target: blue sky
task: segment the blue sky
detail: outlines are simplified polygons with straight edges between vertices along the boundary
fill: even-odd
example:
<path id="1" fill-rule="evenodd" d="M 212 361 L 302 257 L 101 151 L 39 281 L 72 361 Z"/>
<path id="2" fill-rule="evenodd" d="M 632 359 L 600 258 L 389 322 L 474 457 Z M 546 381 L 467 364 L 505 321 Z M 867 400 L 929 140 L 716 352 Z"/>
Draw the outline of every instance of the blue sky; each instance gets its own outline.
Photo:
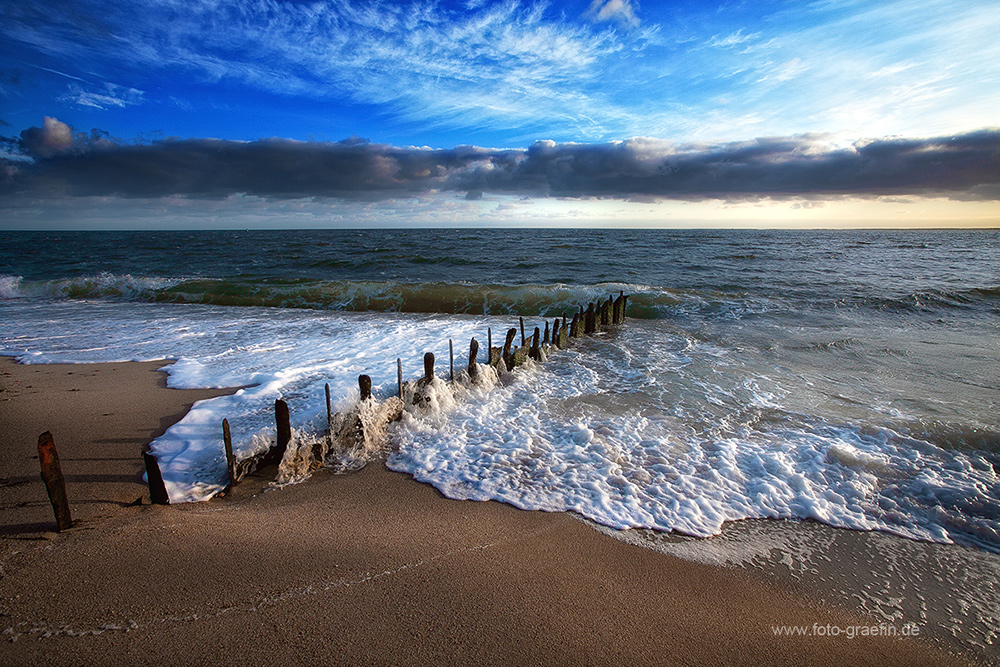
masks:
<path id="1" fill-rule="evenodd" d="M 836 226 L 838 220 L 866 221 L 866 225 L 997 224 L 997 134 L 981 132 L 1000 125 L 1000 12 L 995 1 L 637 2 L 633 0 L 535 2 L 292 2 L 246 0 L 3 3 L 0 17 L 0 134 L 6 135 L 6 189 L 0 189 L 0 206 L 13 227 L 67 224 L 67 210 L 78 210 L 82 224 L 149 225 L 152 218 L 177 227 L 216 215 L 214 225 L 260 224 L 313 226 L 365 224 L 367 214 L 388 224 L 621 224 L 646 226 Z M 856 176 L 833 189 L 823 181 L 747 179 L 706 187 L 704 178 L 681 187 L 663 181 L 664 164 L 715 164 L 744 160 L 747 147 L 767 146 L 767 157 L 752 157 L 754 169 L 810 158 L 815 180 L 826 174 L 817 160 L 870 170 L 870 160 L 842 161 L 860 146 L 901 146 L 908 160 L 957 136 L 976 152 L 958 161 L 966 179 L 933 188 L 936 178 L 875 175 L 878 188 Z M 110 179 L 140 159 L 154 181 L 162 171 L 210 161 L 215 169 L 233 170 L 232 153 L 249 142 L 260 150 L 239 152 L 240 161 L 271 159 L 280 146 L 278 181 L 317 180 L 295 173 L 294 158 L 324 156 L 323 165 L 344 139 L 366 141 L 370 187 L 337 175 L 313 183 L 315 189 L 261 189 L 238 179 L 203 192 L 175 172 L 155 187 L 85 183 L 73 170 L 94 173 L 96 158 Z M 546 162 L 543 188 L 523 174 L 516 179 L 483 178 L 481 167 L 514 162 L 537 166 L 528 155 L 574 160 L 573 177 L 596 188 L 554 180 L 553 162 Z M 400 174 L 400 160 L 425 164 L 428 151 L 476 147 L 479 163 L 435 152 L 430 180 L 425 174 Z M 608 175 L 608 160 L 626 150 L 630 160 L 618 177 Z M 894 169 L 901 158 L 876 162 L 879 170 Z M 590 177 L 595 168 L 606 174 L 600 184 Z M 178 140 L 189 163 L 178 160 Z M 183 209 L 175 218 L 161 211 Z"/>

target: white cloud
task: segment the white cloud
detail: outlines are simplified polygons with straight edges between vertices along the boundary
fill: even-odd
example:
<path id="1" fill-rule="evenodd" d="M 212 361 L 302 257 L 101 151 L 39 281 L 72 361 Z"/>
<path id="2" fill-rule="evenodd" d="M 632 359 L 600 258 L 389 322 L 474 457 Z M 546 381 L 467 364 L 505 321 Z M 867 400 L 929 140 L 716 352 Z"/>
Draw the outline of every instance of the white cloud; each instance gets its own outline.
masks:
<path id="1" fill-rule="evenodd" d="M 725 36 L 719 35 L 715 35 L 707 42 L 707 46 L 723 48 L 729 48 L 755 41 L 760 37 L 760 33 L 743 34 L 742 28 L 735 32 Z"/>
<path id="2" fill-rule="evenodd" d="M 105 110 L 113 107 L 120 108 L 141 104 L 144 99 L 144 92 L 133 88 L 119 85 L 104 81 L 104 84 L 96 89 L 88 89 L 76 84 L 69 85 L 67 92 L 59 101 L 69 101 L 81 106 Z"/>
<path id="3" fill-rule="evenodd" d="M 584 14 L 585 17 L 594 22 L 616 22 L 624 26 L 633 27 L 637 26 L 639 22 L 635 9 L 629 0 L 592 0 L 591 4 Z"/>

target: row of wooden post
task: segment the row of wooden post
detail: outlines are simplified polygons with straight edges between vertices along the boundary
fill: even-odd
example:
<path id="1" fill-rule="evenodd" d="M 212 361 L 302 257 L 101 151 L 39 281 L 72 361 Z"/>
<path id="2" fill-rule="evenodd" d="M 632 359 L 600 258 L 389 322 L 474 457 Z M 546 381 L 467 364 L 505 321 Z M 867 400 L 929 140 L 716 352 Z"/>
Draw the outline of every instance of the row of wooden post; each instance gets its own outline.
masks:
<path id="1" fill-rule="evenodd" d="M 536 326 L 530 340 L 526 336 L 523 316 L 519 319 L 521 346 L 515 349 L 513 345 L 518 332 L 516 327 L 508 329 L 502 348 L 493 348 L 491 327 L 487 331 L 488 364 L 497 368 L 502 360 L 507 370 L 521 365 L 528 359 L 541 360 L 542 346 L 567 347 L 570 339 L 592 334 L 609 325 L 624 323 L 628 297 L 622 291 L 617 298 L 610 296 L 607 301 L 588 304 L 586 309 L 581 305 L 571 318 L 555 318 L 551 328 L 546 319 L 544 333 Z M 229 420 L 223 419 L 223 436 L 230 487 L 234 486 L 245 476 L 260 466 L 281 461 L 291 437 L 290 416 L 287 403 L 279 399 L 274 402 L 277 433 L 275 446 L 262 454 L 237 462 L 233 452 Z M 144 454 L 151 501 L 155 504 L 169 504 L 169 499 L 155 457 L 148 452 Z M 474 337 L 470 343 L 468 370 L 470 377 L 475 378 L 478 371 L 477 359 L 479 348 L 478 342 Z M 429 382 L 434 378 L 434 354 L 428 351 L 424 356 L 424 381 Z M 371 377 L 362 374 L 359 378 L 359 389 L 362 401 L 371 398 Z M 325 385 L 328 429 L 332 429 L 333 417 L 329 384 Z M 402 361 L 397 357 L 397 377 L 399 397 L 403 397 Z M 450 380 L 455 378 L 453 341 L 449 338 Z"/>

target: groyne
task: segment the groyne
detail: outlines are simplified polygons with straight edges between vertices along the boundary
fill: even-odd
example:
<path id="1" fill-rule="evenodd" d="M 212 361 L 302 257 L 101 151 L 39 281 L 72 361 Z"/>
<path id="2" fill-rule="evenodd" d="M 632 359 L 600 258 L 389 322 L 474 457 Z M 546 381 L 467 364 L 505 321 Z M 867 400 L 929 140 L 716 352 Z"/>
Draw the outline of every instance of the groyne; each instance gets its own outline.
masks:
<path id="1" fill-rule="evenodd" d="M 502 345 L 494 345 L 492 328 L 487 328 L 486 363 L 480 363 L 480 342 L 475 338 L 470 339 L 467 365 L 456 373 L 453 340 L 449 340 L 448 380 L 439 376 L 435 368 L 437 360 L 432 352 L 424 353 L 423 375 L 404 382 L 401 359 L 396 362 L 397 393 L 380 400 L 373 395 L 371 377 L 364 374 L 358 377 L 359 401 L 344 412 L 333 412 L 329 384 L 326 388 L 326 430 L 321 437 L 310 437 L 292 432 L 289 405 L 282 399 L 275 400 L 275 439 L 266 450 L 238 460 L 234 454 L 228 418 L 222 422 L 223 443 L 227 464 L 228 484 L 223 493 L 230 491 L 249 475 L 264 472 L 276 466 L 274 483 L 285 484 L 296 481 L 324 465 L 343 470 L 361 466 L 375 453 L 387 447 L 390 424 L 401 419 L 405 411 L 415 416 L 438 409 L 445 403 L 457 400 L 474 389 L 487 391 L 496 386 L 504 375 L 529 362 L 542 363 L 559 350 L 569 348 L 579 339 L 618 327 L 625 322 L 629 297 L 622 292 L 618 296 L 580 306 L 575 313 L 539 322 L 528 335 L 523 316 L 505 332 Z M 169 504 L 155 457 L 147 452 L 144 456 L 152 503 Z"/>

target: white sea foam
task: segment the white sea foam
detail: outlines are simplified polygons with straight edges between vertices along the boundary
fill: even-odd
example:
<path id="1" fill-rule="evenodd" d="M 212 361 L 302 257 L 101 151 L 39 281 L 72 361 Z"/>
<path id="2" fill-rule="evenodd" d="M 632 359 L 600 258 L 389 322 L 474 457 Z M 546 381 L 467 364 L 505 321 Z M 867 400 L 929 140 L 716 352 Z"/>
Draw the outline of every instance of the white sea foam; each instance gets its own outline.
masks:
<path id="1" fill-rule="evenodd" d="M 0 299 L 5 299 L 22 298 L 24 295 L 20 288 L 22 280 L 22 276 L 0 275 Z"/>
<path id="2" fill-rule="evenodd" d="M 718 533 L 723 522 L 744 518 L 813 518 L 835 526 L 888 531 L 915 538 L 1000 548 L 1000 481 L 990 460 L 982 452 L 948 450 L 891 428 L 803 412 L 799 406 L 820 403 L 806 396 L 811 383 L 766 361 L 748 366 L 749 353 L 654 321 L 635 322 L 615 333 L 586 339 L 541 365 L 529 363 L 502 380 L 467 385 L 461 370 L 454 397 L 433 385 L 420 409 L 411 410 L 389 433 L 398 448 L 388 465 L 434 485 L 451 498 L 498 499 L 526 509 L 570 510 L 614 528 L 647 527 L 702 536 Z M 187 416 L 153 443 L 172 502 L 203 500 L 219 492 L 227 482 L 220 421 L 229 418 L 239 458 L 259 451 L 273 439 L 273 401 L 280 397 L 290 404 L 293 428 L 305 438 L 326 429 L 324 384 L 329 382 L 338 410 L 357 402 L 357 375 L 370 374 L 376 398 L 396 394 L 395 359 L 402 358 L 405 379 L 422 376 L 424 351 L 436 353 L 439 376 L 447 377 L 448 337 L 463 351 L 473 335 L 485 346 L 486 326 L 494 327 L 496 345 L 510 318 L 361 313 L 90 301 L 37 304 L 14 299 L 1 303 L 0 352 L 30 363 L 171 359 L 168 385 L 176 388 L 246 386 L 234 394 L 198 403 Z M 460 352 L 455 368 L 467 366 Z M 410 404 L 416 386 L 406 389 Z"/>

